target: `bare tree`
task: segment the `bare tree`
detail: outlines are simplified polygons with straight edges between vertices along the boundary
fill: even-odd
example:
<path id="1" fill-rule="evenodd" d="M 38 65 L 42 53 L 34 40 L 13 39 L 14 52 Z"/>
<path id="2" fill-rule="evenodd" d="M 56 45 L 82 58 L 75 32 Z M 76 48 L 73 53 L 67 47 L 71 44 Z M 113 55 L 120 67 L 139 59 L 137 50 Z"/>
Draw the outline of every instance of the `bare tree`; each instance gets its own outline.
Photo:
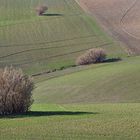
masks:
<path id="1" fill-rule="evenodd" d="M 36 9 L 37 14 L 40 16 L 44 14 L 48 9 L 49 8 L 45 5 L 40 5 L 42 6 L 38 6 Z"/>
<path id="2" fill-rule="evenodd" d="M 32 91 L 34 87 L 33 81 L 32 80 L 30 76 L 24 75 L 21 69 L 15 69 L 12 67 L 7 67 L 3 69 L 0 69 L 0 114 L 3 115 L 19 113 L 27 112 L 28 111 L 30 107 L 33 102 L 32 95 Z"/>
<path id="3" fill-rule="evenodd" d="M 88 64 L 97 63 L 103 62 L 106 58 L 106 53 L 104 49 L 100 48 L 94 48 L 92 49 L 91 49 L 84 53 L 84 54 L 77 58 L 76 63 L 78 65 L 84 65 Z"/>

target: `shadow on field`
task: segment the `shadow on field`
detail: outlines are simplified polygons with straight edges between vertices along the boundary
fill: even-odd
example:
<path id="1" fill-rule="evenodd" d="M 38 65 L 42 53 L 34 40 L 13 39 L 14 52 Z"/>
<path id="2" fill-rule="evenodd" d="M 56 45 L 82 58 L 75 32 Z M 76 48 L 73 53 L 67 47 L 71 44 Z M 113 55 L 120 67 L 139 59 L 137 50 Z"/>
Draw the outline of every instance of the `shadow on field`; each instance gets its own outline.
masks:
<path id="1" fill-rule="evenodd" d="M 50 116 L 62 116 L 67 115 L 65 116 L 69 115 L 67 116 L 72 115 L 87 115 L 94 114 L 98 114 L 98 112 L 79 112 L 65 111 L 49 111 L 51 112 L 43 111 L 32 111 L 28 112 L 24 114 L 17 114 L 4 116 L 0 116 L 0 119 L 7 118 L 22 118 L 35 117 Z"/>
<path id="2" fill-rule="evenodd" d="M 51 14 L 47 13 L 49 14 L 43 14 L 40 16 L 63 16 L 63 14 L 49 13 Z"/>
<path id="3" fill-rule="evenodd" d="M 104 60 L 104 63 L 108 63 L 117 62 L 123 60 L 120 58 L 112 58 Z"/>

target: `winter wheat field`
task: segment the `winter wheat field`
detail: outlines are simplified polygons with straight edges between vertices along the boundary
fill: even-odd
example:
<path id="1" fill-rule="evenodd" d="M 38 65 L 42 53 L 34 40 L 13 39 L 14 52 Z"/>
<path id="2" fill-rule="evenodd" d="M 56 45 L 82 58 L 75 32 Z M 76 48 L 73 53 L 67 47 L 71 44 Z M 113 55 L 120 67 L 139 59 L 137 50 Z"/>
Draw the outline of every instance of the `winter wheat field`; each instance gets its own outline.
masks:
<path id="1" fill-rule="evenodd" d="M 140 1 L 138 0 L 0 0 L 0 67 L 10 66 L 19 67 L 27 74 L 33 76 L 35 83 L 35 88 L 33 92 L 34 103 L 31 108 L 31 111 L 26 114 L 5 116 L 0 116 L 0 140 L 140 140 L 140 55 Z M 107 61 L 105 63 L 82 66 L 75 66 L 75 60 L 80 55 L 92 48 L 102 48 L 106 50 L 107 54 Z M 46 3 L 49 8 L 47 12 L 42 16 L 38 16 L 35 11 L 36 6 Z"/>

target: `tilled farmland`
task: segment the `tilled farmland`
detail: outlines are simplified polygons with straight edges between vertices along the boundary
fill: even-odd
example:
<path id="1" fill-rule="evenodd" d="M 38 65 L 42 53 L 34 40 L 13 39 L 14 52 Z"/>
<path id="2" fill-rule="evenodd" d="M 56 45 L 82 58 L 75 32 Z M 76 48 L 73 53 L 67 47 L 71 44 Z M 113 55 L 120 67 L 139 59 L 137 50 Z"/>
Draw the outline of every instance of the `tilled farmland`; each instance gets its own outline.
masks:
<path id="1" fill-rule="evenodd" d="M 128 51 L 131 54 L 129 55 L 139 54 L 140 52 L 140 19 L 139 21 L 140 11 L 139 7 L 140 5 L 140 1 L 138 0 L 133 0 L 135 1 L 129 0 L 101 0 L 103 1 L 95 0 L 87 0 L 86 2 L 83 0 L 77 0 L 77 1 L 85 10 L 98 19 L 98 21 L 103 27 L 106 30 L 114 37 L 123 43 L 126 44 Z"/>

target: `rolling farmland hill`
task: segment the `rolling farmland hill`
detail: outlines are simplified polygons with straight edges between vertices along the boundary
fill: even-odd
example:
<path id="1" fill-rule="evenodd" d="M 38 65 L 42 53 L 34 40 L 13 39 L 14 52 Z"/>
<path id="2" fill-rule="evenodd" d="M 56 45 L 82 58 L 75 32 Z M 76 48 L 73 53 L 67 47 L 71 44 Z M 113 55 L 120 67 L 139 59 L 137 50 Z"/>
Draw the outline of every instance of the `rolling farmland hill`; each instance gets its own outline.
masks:
<path id="1" fill-rule="evenodd" d="M 101 47 L 106 48 L 110 56 L 121 56 L 125 54 L 125 52 L 122 47 L 116 44 L 108 37 L 102 32 L 96 22 L 92 19 L 86 14 L 85 14 L 74 0 L 47 0 L 47 2 L 44 0 L 4 0 L 6 1 L 0 0 L 0 62 L 0 66 L 10 65 L 19 66 L 23 68 L 27 73 L 32 74 L 38 73 L 44 71 L 55 69 L 65 66 L 73 65 L 77 56 L 82 53 L 86 50 L 90 48 L 97 47 Z M 40 17 L 35 14 L 35 8 L 42 3 L 47 3 L 49 10 L 45 15 Z"/>
<path id="2" fill-rule="evenodd" d="M 108 102 L 139 102 L 140 100 L 140 92 L 139 94 L 140 88 L 140 73 L 139 75 L 140 67 L 140 57 L 133 57 L 135 58 L 130 58 L 123 61 L 119 62 L 104 64 L 99 64 L 91 66 L 87 66 L 87 68 L 81 69 L 83 68 L 79 69 L 76 73 L 72 68 L 71 72 L 70 70 L 64 73 L 64 75 L 62 76 L 56 77 L 61 74 L 56 75 L 50 79 L 44 81 L 37 84 L 37 88 L 35 90 L 35 95 L 36 103 L 47 103 L 45 102 L 52 103 L 94 103 L 99 102 L 97 103 Z M 40 82 L 41 81 L 42 78 L 40 78 Z"/>
<path id="3" fill-rule="evenodd" d="M 140 56 L 135 56 L 139 54 L 139 27 L 138 25 L 139 21 L 136 17 L 140 15 L 139 8 L 139 1 L 133 2 L 129 0 L 0 0 L 0 68 L 11 65 L 22 68 L 26 74 L 34 75 L 35 87 L 33 92 L 34 102 L 30 111 L 24 114 L 16 114 L 5 116 L 0 116 L 0 140 L 94 140 L 140 140 L 140 95 Z M 84 52 L 92 47 L 100 47 L 105 49 L 108 56 L 107 61 L 101 64 L 97 64 L 82 66 L 75 66 L 75 59 Z M 45 4 L 50 8 L 43 16 L 38 16 L 35 11 L 36 6 Z M 131 23 L 130 17 L 133 17 L 133 23 Z M 120 57 L 122 61 L 115 61 Z M 136 38 L 132 37 L 133 34 Z"/>

